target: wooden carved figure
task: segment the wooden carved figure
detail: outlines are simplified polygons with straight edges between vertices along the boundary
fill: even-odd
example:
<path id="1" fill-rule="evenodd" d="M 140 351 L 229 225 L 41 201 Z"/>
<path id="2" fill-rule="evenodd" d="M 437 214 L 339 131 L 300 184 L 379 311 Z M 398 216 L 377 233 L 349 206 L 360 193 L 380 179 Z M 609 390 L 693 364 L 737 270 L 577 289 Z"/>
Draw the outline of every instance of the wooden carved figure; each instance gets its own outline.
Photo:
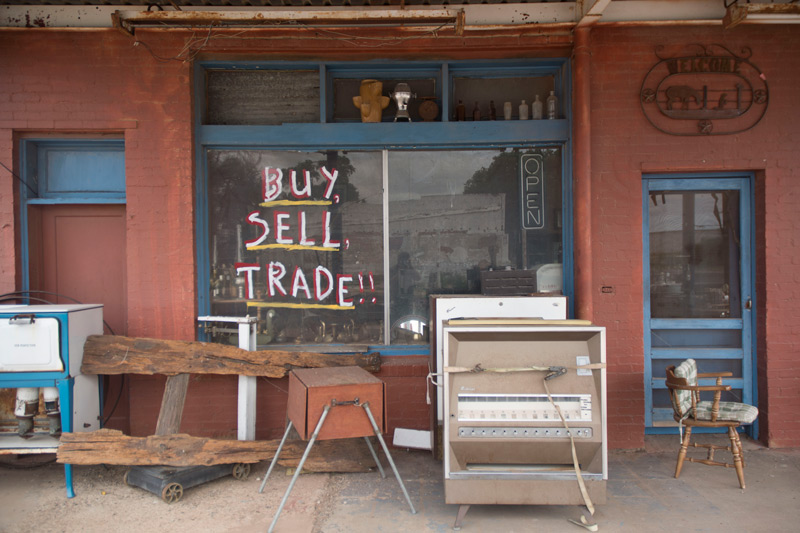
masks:
<path id="1" fill-rule="evenodd" d="M 353 97 L 353 103 L 360 110 L 362 122 L 367 123 L 381 122 L 382 111 L 389 105 L 390 100 L 388 96 L 382 96 L 382 82 L 375 80 L 369 79 L 367 80 L 362 80 L 360 85 L 359 96 Z"/>

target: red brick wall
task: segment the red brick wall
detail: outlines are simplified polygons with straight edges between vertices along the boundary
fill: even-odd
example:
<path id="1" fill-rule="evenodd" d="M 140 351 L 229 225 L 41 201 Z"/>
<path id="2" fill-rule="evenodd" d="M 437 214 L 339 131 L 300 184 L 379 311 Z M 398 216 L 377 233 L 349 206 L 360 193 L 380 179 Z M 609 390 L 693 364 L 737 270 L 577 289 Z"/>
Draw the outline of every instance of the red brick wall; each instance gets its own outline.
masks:
<path id="1" fill-rule="evenodd" d="M 643 173 L 660 172 L 739 170 L 756 171 L 758 359 L 761 438 L 771 446 L 800 446 L 800 359 L 797 348 L 800 343 L 800 278 L 797 273 L 800 262 L 800 249 L 795 242 L 800 230 L 800 219 L 796 215 L 800 200 L 800 116 L 797 109 L 800 104 L 800 33 L 790 26 L 742 26 L 726 31 L 718 27 L 655 28 L 629 29 L 598 26 L 592 30 L 591 120 L 592 124 L 592 194 L 594 314 L 597 323 L 608 327 L 610 445 L 614 447 L 637 447 L 643 444 L 644 407 L 643 396 L 641 181 Z M 658 60 L 654 53 L 658 45 L 679 47 L 695 43 L 720 44 L 735 52 L 751 47 L 751 60 L 765 74 L 770 92 L 769 111 L 756 127 L 742 134 L 713 137 L 675 137 L 658 132 L 643 116 L 638 95 L 645 75 Z M 614 287 L 612 293 L 599 292 L 602 286 Z"/>
<path id="2" fill-rule="evenodd" d="M 5 294 L 17 290 L 19 286 L 16 264 L 15 241 L 16 233 L 15 204 L 13 200 L 18 184 L 11 173 L 4 168 L 0 167 L 0 294 Z M 2 126 L 4 112 L 0 117 L 0 162 L 10 169 L 14 168 L 13 158 L 14 154 L 13 132 L 11 128 Z M 3 94 L 2 88 L 0 88 L 0 105 L 5 106 L 10 96 Z M 0 78 L 0 87 L 3 83 Z"/>
<path id="3" fill-rule="evenodd" d="M 11 168 L 15 150 L 11 135 L 64 136 L 79 134 L 121 134 L 126 142 L 128 334 L 135 336 L 193 339 L 196 300 L 194 286 L 193 152 L 190 65 L 175 61 L 157 61 L 144 46 L 133 47 L 133 40 L 114 30 L 82 32 L 37 29 L 0 31 L 0 150 L 0 161 Z M 19 289 L 19 276 L 14 277 L 17 256 L 12 238 L 16 230 L 10 193 L 16 185 L 4 168 L 0 173 L 0 291 Z M 160 53 L 159 41 L 150 41 L 154 53 Z M 169 43 L 173 49 L 180 41 Z"/>
<path id="4" fill-rule="evenodd" d="M 45 29 L 0 31 L 0 132 L 0 161 L 11 168 L 21 136 L 52 137 L 112 135 L 124 137 L 126 151 L 128 335 L 194 340 L 196 305 L 194 258 L 194 183 L 190 63 L 157 60 L 144 46 L 133 46 L 133 40 L 112 29 L 82 32 Z M 20 289 L 18 228 L 12 193 L 19 185 L 5 169 L 0 168 L 0 294 Z M 131 397 L 133 406 L 156 404 L 157 415 L 163 389 L 140 386 L 148 380 L 131 377 Z M 183 42 L 168 35 L 147 40 L 154 54 L 173 55 Z M 131 428 L 147 427 L 152 411 L 132 407 Z M 116 415 L 128 412 L 127 397 L 123 397 L 111 426 L 127 427 Z"/>
<path id="5" fill-rule="evenodd" d="M 189 384 L 180 431 L 188 434 L 221 438 L 235 438 L 237 433 L 237 376 L 192 375 Z M 426 401 L 425 381 L 428 372 L 427 357 L 407 357 L 384 357 L 381 371 L 375 375 L 385 381 L 387 389 L 388 427 L 389 442 L 393 436 L 395 428 L 429 429 L 429 407 Z M 277 379 L 258 378 L 256 409 L 256 439 L 279 439 L 284 432 L 289 378 Z M 136 391 L 132 404 L 131 435 L 154 435 L 166 379 L 162 376 L 131 376 L 131 388 Z"/>
<path id="6" fill-rule="evenodd" d="M 592 221 L 593 242 L 594 318 L 608 329 L 610 446 L 635 448 L 643 445 L 644 406 L 642 317 L 641 176 L 648 172 L 751 170 L 757 171 L 758 328 L 759 394 L 762 438 L 772 446 L 800 446 L 800 359 L 797 355 L 800 284 L 796 273 L 800 252 L 794 241 L 800 222 L 796 216 L 800 178 L 798 91 L 800 84 L 800 34 L 791 27 L 741 27 L 728 31 L 713 27 L 626 29 L 599 26 L 592 30 L 591 82 L 592 130 Z M 16 153 L 14 139 L 24 135 L 121 134 L 126 144 L 129 335 L 181 339 L 195 338 L 194 190 L 191 64 L 168 59 L 184 47 L 183 37 L 177 33 L 143 32 L 145 44 L 134 46 L 134 40 L 114 30 L 73 31 L 30 29 L 0 31 L 0 159 L 11 168 Z M 727 137 L 672 137 L 656 131 L 641 114 L 638 96 L 643 77 L 657 60 L 654 52 L 657 45 L 681 45 L 694 43 L 723 44 L 735 52 L 748 45 L 753 51 L 752 60 L 765 74 L 770 87 L 770 107 L 764 119 L 752 131 Z M 193 434 L 229 436 L 235 433 L 236 378 L 194 376 L 190 385 L 183 430 Z M 380 373 L 389 383 L 389 426 L 423 428 L 427 426 L 423 361 L 397 359 Z M 547 39 L 447 40 L 435 53 L 441 57 L 531 57 L 557 53 L 555 48 L 545 50 Z M 17 183 L 0 167 L 0 293 L 19 288 L 18 247 L 13 243 L 18 230 L 11 198 Z M 163 390 L 163 378 L 131 377 L 131 434 L 152 434 Z M 258 403 L 258 439 L 279 436 L 285 410 L 286 380 L 260 380 Z M 244 59 L 291 46 L 293 58 L 304 55 L 300 41 L 249 40 L 216 44 Z M 321 41 L 306 43 L 312 55 L 348 47 L 340 42 L 330 49 Z M 416 58 L 419 45 L 407 44 L 395 54 Z M 369 50 L 363 57 L 389 52 Z M 562 48 L 567 42 L 562 35 L 556 45 Z M 432 38 L 431 49 L 440 45 Z"/>

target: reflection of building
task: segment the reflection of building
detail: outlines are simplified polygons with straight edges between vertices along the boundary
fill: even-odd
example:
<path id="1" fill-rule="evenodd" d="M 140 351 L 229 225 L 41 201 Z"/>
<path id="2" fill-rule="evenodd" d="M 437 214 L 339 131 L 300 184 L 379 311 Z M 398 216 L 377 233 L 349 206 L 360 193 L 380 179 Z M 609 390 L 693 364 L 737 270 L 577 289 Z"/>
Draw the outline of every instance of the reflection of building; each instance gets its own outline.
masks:
<path id="1" fill-rule="evenodd" d="M 391 203 L 390 218 L 392 224 L 391 251 L 393 256 L 402 250 L 411 254 L 411 260 L 430 292 L 467 290 L 467 272 L 481 265 L 485 267 L 508 264 L 508 236 L 505 232 L 505 195 L 469 194 L 465 195 L 424 196 L 416 200 L 399 201 Z"/>
<path id="2" fill-rule="evenodd" d="M 342 233 L 350 242 L 349 248 L 342 252 L 343 271 L 350 273 L 364 271 L 366 266 L 375 275 L 380 275 L 382 271 L 383 259 L 381 251 L 383 237 L 381 231 L 383 212 L 383 204 L 367 203 L 346 204 L 342 218 Z"/>
<path id="3" fill-rule="evenodd" d="M 688 316 L 696 318 L 741 318 L 741 309 L 738 302 L 740 269 L 737 261 L 730 263 L 729 258 L 739 255 L 739 240 L 738 230 L 726 214 L 726 206 L 738 202 L 738 196 L 701 192 L 690 196 L 674 194 L 653 196 L 649 205 L 650 223 L 649 243 L 650 249 L 650 298 L 654 316 L 661 318 L 679 318 Z"/>

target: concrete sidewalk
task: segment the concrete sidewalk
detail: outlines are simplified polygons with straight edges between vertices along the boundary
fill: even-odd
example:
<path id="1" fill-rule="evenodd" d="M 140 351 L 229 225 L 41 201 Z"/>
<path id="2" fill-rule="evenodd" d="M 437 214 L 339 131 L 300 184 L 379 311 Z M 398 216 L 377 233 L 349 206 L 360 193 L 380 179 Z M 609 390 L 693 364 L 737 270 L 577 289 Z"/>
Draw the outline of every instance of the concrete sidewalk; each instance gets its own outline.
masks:
<path id="1" fill-rule="evenodd" d="M 677 435 L 646 437 L 646 451 L 610 451 L 609 459 L 608 503 L 597 506 L 595 518 L 601 532 L 745 531 L 794 532 L 800 523 L 800 450 L 770 450 L 744 438 L 746 491 L 739 488 L 735 470 L 687 463 L 679 480 L 672 478 L 679 444 Z M 266 531 L 291 479 L 283 468 L 275 469 L 262 495 L 257 492 L 269 464 L 261 462 L 244 482 L 227 477 L 186 490 L 181 500 L 168 506 L 157 495 L 123 484 L 124 467 L 75 467 L 75 499 L 65 498 L 63 468 L 55 463 L 31 470 L 0 468 L 0 531 L 7 532 L 128 532 L 235 532 Z M 413 516 L 396 480 L 385 462 L 387 478 L 383 480 L 377 472 L 358 474 L 301 474 L 274 531 L 300 533 L 312 532 L 341 533 L 451 531 L 459 506 L 444 504 L 442 465 L 424 450 L 393 450 L 393 456 L 416 510 Z M 462 523 L 462 532 L 585 532 L 567 519 L 580 520 L 581 506 L 495 506 L 472 506 Z M 723 436 L 698 436 L 699 441 L 712 439 L 724 445 Z"/>
<path id="2" fill-rule="evenodd" d="M 679 441 L 677 436 L 648 437 L 646 452 L 611 451 L 609 459 L 608 503 L 598 506 L 594 517 L 601 531 L 627 532 L 692 531 L 797 531 L 800 523 L 800 450 L 769 450 L 745 438 L 746 477 L 747 489 L 740 490 L 734 469 L 686 463 L 679 479 L 673 477 Z M 337 495 L 328 510 L 319 509 L 314 531 L 346 533 L 350 532 L 451 531 L 459 506 L 444 504 L 441 463 L 435 462 L 427 453 L 398 451 L 395 456 L 404 481 L 418 512 L 412 516 L 395 479 L 382 480 L 378 475 L 351 475 L 337 479 Z M 570 523 L 568 519 L 580 520 L 582 508 L 573 506 L 486 506 L 471 506 L 462 523 L 462 531 L 487 532 L 577 532 L 585 530 Z M 296 531 L 282 514 L 275 531 Z M 726 438 L 721 436 L 697 436 L 695 440 L 725 444 Z"/>

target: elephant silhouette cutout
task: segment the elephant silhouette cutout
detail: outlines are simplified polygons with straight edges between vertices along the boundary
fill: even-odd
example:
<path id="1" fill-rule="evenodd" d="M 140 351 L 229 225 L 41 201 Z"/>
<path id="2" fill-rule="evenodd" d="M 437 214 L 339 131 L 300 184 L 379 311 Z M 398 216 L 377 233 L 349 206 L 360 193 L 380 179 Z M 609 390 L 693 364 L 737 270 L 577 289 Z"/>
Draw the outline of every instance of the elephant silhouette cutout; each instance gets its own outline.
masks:
<path id="1" fill-rule="evenodd" d="M 688 110 L 690 100 L 694 100 L 697 105 L 701 104 L 701 99 L 699 91 L 689 86 L 681 85 L 679 86 L 670 86 L 665 91 L 667 98 L 667 109 L 672 111 L 674 103 L 681 103 L 684 110 Z"/>

